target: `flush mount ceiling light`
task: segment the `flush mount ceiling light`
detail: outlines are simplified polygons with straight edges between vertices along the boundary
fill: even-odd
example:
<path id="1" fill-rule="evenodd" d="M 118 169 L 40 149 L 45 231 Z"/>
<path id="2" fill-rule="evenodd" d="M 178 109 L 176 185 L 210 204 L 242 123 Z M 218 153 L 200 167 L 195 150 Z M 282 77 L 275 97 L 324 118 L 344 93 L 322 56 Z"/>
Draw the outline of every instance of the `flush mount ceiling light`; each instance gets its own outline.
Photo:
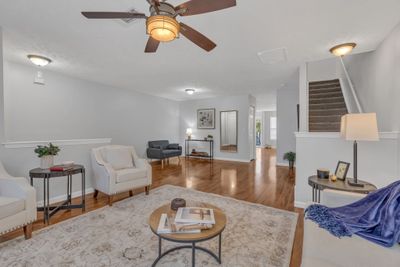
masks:
<path id="1" fill-rule="evenodd" d="M 333 47 L 329 50 L 333 55 L 342 57 L 350 53 L 355 48 L 357 44 L 355 43 L 346 43 L 338 45 L 337 45 Z"/>
<path id="2" fill-rule="evenodd" d="M 190 95 L 193 95 L 195 91 L 194 89 L 186 89 L 185 92 Z"/>
<path id="3" fill-rule="evenodd" d="M 180 26 L 179 24 L 174 18 L 166 16 L 160 15 L 156 15 L 158 16 L 152 16 L 148 18 L 147 19 L 147 34 L 148 34 L 154 39 L 161 42 L 169 42 L 179 37 Z"/>
<path id="4" fill-rule="evenodd" d="M 36 55 L 29 55 L 27 56 L 30 61 L 37 66 L 38 66 L 42 67 L 47 65 L 52 62 L 52 60 L 48 58 L 42 56 Z"/>

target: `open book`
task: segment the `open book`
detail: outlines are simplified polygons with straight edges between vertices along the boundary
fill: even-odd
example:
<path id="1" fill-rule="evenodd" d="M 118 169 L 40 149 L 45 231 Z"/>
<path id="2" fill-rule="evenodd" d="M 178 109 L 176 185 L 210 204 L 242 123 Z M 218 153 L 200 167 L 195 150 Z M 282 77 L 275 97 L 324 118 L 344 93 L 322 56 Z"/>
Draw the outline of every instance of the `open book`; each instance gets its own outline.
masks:
<path id="1" fill-rule="evenodd" d="M 205 224 L 209 224 L 214 225 L 215 223 L 214 213 L 213 209 L 208 208 L 192 207 L 186 207 L 182 208 L 179 208 L 176 215 L 175 220 L 176 223 L 188 223 Z"/>
<path id="2" fill-rule="evenodd" d="M 165 213 L 161 215 L 160 220 L 157 231 L 158 234 L 180 233 L 200 233 L 203 228 L 207 229 L 202 226 L 196 223 L 195 224 L 191 223 L 175 223 L 173 219 L 168 217 Z"/>

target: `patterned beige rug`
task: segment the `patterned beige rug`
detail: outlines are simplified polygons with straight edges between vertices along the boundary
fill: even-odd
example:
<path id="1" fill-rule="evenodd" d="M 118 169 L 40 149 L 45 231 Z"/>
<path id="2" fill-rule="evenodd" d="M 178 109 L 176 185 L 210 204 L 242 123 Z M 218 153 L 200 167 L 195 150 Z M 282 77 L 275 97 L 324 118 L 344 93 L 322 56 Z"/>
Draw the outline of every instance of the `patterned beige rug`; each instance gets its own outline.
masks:
<path id="1" fill-rule="evenodd" d="M 298 214 L 211 194 L 168 185 L 152 190 L 149 196 L 142 194 L 116 203 L 111 207 L 105 207 L 34 233 L 33 238 L 25 241 L 22 237 L 0 244 L 0 266 L 150 266 L 158 254 L 158 239 L 151 231 L 147 222 L 151 212 L 163 204 L 169 203 L 173 198 L 178 197 L 209 203 L 217 206 L 224 210 L 227 216 L 227 226 L 222 236 L 222 265 L 218 265 L 214 258 L 201 251 L 196 252 L 196 266 L 289 266 Z M 175 267 L 191 265 L 191 249 L 184 249 L 172 253 L 162 259 L 157 266 L 171 266 Z M 217 252 L 218 238 L 198 244 Z M 171 248 L 177 244 L 163 241 L 163 249 Z"/>

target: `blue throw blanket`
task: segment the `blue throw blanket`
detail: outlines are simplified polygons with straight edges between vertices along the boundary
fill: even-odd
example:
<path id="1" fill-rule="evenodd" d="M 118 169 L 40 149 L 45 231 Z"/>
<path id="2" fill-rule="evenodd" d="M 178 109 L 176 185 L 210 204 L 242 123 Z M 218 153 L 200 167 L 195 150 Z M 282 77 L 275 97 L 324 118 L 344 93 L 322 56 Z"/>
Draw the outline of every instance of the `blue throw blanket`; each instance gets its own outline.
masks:
<path id="1" fill-rule="evenodd" d="M 322 228 L 326 229 L 332 234 L 338 237 L 349 236 L 355 234 L 370 241 L 386 247 L 391 247 L 396 243 L 400 242 L 400 180 L 386 187 L 378 190 L 369 194 L 364 198 L 354 203 L 342 207 L 332 208 L 317 204 L 311 205 L 305 210 L 306 218 L 316 222 Z"/>

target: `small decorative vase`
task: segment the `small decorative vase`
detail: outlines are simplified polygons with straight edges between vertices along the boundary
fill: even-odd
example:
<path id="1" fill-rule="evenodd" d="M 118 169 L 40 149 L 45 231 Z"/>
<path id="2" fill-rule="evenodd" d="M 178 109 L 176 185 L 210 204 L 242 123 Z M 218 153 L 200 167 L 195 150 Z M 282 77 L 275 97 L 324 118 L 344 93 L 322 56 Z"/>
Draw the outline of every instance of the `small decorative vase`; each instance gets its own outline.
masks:
<path id="1" fill-rule="evenodd" d="M 40 160 L 40 168 L 43 169 L 47 169 L 53 166 L 54 164 L 54 156 L 50 155 L 46 155 L 48 156 L 44 156 L 40 158 L 41 162 Z"/>

